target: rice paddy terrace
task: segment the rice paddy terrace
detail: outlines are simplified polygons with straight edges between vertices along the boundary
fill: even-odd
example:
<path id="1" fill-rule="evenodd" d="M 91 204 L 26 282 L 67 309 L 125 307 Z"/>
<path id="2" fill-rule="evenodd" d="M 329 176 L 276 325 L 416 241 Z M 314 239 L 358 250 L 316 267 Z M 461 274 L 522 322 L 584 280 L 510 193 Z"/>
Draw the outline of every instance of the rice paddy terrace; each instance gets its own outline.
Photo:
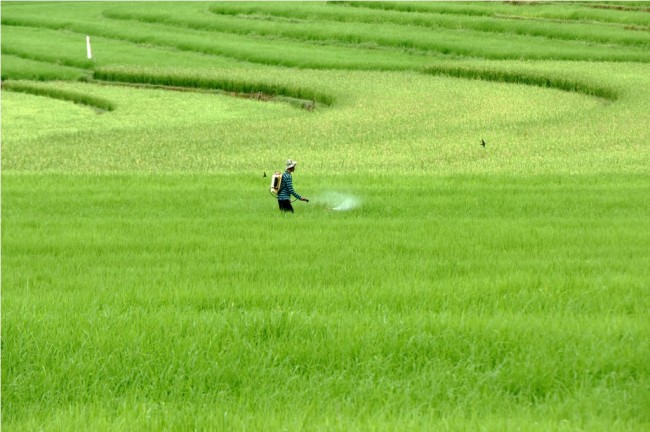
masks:
<path id="1" fill-rule="evenodd" d="M 650 2 L 20 2 L 2 1 L 2 427 L 13 430 L 648 430 L 650 267 Z M 269 175 L 288 158 L 299 160 L 294 186 L 312 202 L 296 204 L 296 214 L 283 218 L 267 191 Z"/>

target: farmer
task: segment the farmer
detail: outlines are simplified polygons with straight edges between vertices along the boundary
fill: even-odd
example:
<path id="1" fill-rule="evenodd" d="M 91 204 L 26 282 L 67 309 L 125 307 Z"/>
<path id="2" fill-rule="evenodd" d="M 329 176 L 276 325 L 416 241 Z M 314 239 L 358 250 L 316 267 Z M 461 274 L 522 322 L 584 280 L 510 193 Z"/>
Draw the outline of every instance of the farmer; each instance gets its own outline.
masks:
<path id="1" fill-rule="evenodd" d="M 278 199 L 279 209 L 284 212 L 294 212 L 290 199 L 292 195 L 302 201 L 308 201 L 307 197 L 302 197 L 294 190 L 292 182 L 292 174 L 295 170 L 296 162 L 290 159 L 286 160 L 286 169 L 282 175 L 282 181 L 277 197 Z"/>

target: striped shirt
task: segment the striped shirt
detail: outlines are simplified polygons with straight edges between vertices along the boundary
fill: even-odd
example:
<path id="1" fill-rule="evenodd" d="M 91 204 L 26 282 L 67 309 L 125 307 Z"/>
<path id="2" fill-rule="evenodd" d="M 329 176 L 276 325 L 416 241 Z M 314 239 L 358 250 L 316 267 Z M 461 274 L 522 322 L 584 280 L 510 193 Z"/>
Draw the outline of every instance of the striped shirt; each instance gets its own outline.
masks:
<path id="1" fill-rule="evenodd" d="M 280 189 L 277 196 L 278 200 L 289 200 L 292 194 L 296 199 L 301 199 L 301 196 L 297 193 L 295 191 L 293 187 L 291 173 L 285 170 L 282 176 L 282 181 Z"/>

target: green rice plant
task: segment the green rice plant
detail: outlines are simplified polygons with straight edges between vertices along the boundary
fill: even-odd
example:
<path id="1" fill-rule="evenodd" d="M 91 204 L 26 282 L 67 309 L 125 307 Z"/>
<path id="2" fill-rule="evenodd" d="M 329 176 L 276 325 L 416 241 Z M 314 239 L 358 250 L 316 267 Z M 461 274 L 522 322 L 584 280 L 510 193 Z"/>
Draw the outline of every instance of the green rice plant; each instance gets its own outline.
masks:
<path id="1" fill-rule="evenodd" d="M 298 8 L 289 6 L 285 3 L 255 3 L 225 2 L 210 6 L 210 11 L 217 14 L 264 20 L 284 20 L 288 23 L 312 22 L 326 20 L 341 22 L 411 25 L 432 28 L 450 28 L 458 30 L 465 29 L 492 33 L 542 36 L 551 39 L 579 40 L 606 43 L 646 46 L 650 43 L 650 36 L 644 32 L 631 32 L 623 28 L 616 28 L 608 24 L 588 23 L 565 23 L 537 21 L 516 16 L 493 16 L 414 12 L 404 12 L 387 9 L 336 7 L 314 3 Z M 336 3 L 336 5 L 348 6 L 348 3 Z"/>
<path id="2" fill-rule="evenodd" d="M 507 16 L 546 20 L 576 21 L 613 23 L 624 25 L 634 25 L 646 27 L 650 26 L 650 18 L 647 13 L 639 11 L 617 11 L 592 9 L 588 2 L 571 4 L 547 3 L 532 3 L 518 2 L 497 4 L 493 3 L 469 2 L 348 2 L 349 6 L 363 7 L 410 12 L 441 13 L 467 15 L 490 16 Z"/>
<path id="3" fill-rule="evenodd" d="M 93 18 L 83 21 L 72 21 L 54 14 L 46 19 L 14 13 L 3 18 L 5 24 L 27 24 L 37 26 L 48 26 L 53 29 L 64 28 L 81 33 L 89 33 L 136 43 L 154 44 L 171 49 L 228 57 L 255 63 L 300 67 L 335 68 L 390 69 L 417 68 L 435 61 L 435 56 L 419 56 L 404 54 L 402 50 L 416 48 L 423 54 L 429 50 L 435 53 L 498 58 L 576 58 L 645 61 L 646 51 L 630 47 L 624 49 L 599 47 L 594 49 L 568 41 L 546 45 L 537 44 L 544 41 L 522 35 L 519 40 L 511 38 L 505 45 L 500 38 L 487 39 L 482 31 L 460 35 L 449 29 L 437 36 L 418 28 L 400 26 L 376 28 L 371 25 L 357 29 L 330 23 L 328 27 L 317 28 L 308 24 L 299 24 L 306 27 L 285 24 L 281 25 L 237 19 L 231 20 L 214 18 L 217 23 L 200 17 L 193 8 L 186 12 L 187 18 L 176 18 L 174 14 L 164 17 L 159 13 L 152 15 L 129 13 L 125 16 L 138 16 L 158 22 L 174 22 L 178 25 L 212 29 L 220 22 L 219 38 L 210 38 L 211 31 L 193 31 L 150 23 L 143 23 L 137 27 L 125 28 L 109 20 Z M 348 45 L 354 44 L 355 48 L 293 41 L 273 42 L 247 36 L 250 32 L 269 36 L 296 37 L 304 40 L 313 38 L 320 43 L 338 39 Z M 373 50 L 363 49 L 364 44 L 383 45 L 389 49 Z M 103 12 L 109 16 L 118 16 L 118 10 L 113 9 Z M 239 36 L 222 33 L 223 29 L 245 34 Z"/>
<path id="4" fill-rule="evenodd" d="M 533 58 L 647 61 L 644 49 L 601 46 L 594 47 L 569 41 L 539 39 L 528 36 L 509 35 L 506 42 L 499 36 L 483 32 L 465 32 L 459 35 L 457 23 L 451 25 L 455 29 L 436 28 L 435 32 L 417 27 L 409 26 L 398 26 L 387 23 L 379 24 L 371 24 L 359 23 L 355 26 L 331 21 L 314 20 L 306 22 L 271 22 L 263 20 L 253 20 L 216 16 L 209 18 L 197 17 L 195 12 L 183 16 L 176 13 L 165 14 L 158 9 L 153 10 L 145 5 L 141 11 L 137 11 L 131 6 L 126 13 L 115 10 L 104 11 L 104 15 L 109 18 L 132 20 L 149 23 L 163 23 L 176 26 L 223 32 L 229 32 L 246 35 L 251 34 L 330 43 L 334 41 L 349 44 L 359 44 L 370 43 L 382 46 L 429 51 L 466 56 L 490 58 Z"/>
<path id="5" fill-rule="evenodd" d="M 133 43 L 154 45 L 159 48 L 175 49 L 187 52 L 223 56 L 247 62 L 286 67 L 315 68 L 373 69 L 400 70 L 419 67 L 431 62 L 432 56 L 416 56 L 405 53 L 387 52 L 375 49 L 320 45 L 305 42 L 287 41 L 281 43 L 260 38 L 241 36 L 225 33 L 220 33 L 214 38 L 214 32 L 209 33 L 195 30 L 182 29 L 156 24 L 142 23 L 137 26 L 125 26 L 121 23 L 101 21 L 93 23 L 86 21 L 71 21 L 64 18 L 58 19 L 52 17 L 45 19 L 29 15 L 9 18 L 3 15 L 3 24 L 19 25 L 18 24 L 55 29 L 63 29 L 85 34 L 92 34 Z"/>
<path id="6" fill-rule="evenodd" d="M 163 162 L 167 157 L 166 151 L 159 153 L 155 142 L 160 123 L 171 129 L 186 128 L 187 137 L 195 134 L 212 133 L 213 129 L 230 130 L 233 123 L 241 122 L 248 118 L 254 121 L 267 123 L 269 119 L 295 112 L 294 108 L 285 104 L 260 102 L 211 94 L 166 91 L 159 89 L 144 89 L 113 85 L 100 85 L 93 83 L 50 82 L 45 87 L 60 91 L 86 95 L 110 101 L 116 106 L 114 111 L 98 117 L 91 111 L 53 100 L 45 101 L 41 98 L 27 97 L 20 93 L 8 92 L 3 95 L 3 126 L 2 131 L 3 149 L 5 156 L 14 155 L 3 161 L 3 168 L 10 169 L 18 159 L 33 164 L 34 146 L 49 145 L 52 154 L 58 153 L 89 168 L 93 165 L 119 170 L 126 169 L 133 163 L 143 168 L 145 160 Z M 209 152 L 195 155 L 201 160 L 211 159 L 213 155 Z M 185 149 L 179 161 L 193 156 Z M 99 134 L 93 137 L 83 136 L 92 129 Z M 117 148 L 114 138 L 122 135 Z M 43 162 L 51 157 L 41 154 Z M 168 132 L 168 137 L 174 137 L 174 133 Z"/>

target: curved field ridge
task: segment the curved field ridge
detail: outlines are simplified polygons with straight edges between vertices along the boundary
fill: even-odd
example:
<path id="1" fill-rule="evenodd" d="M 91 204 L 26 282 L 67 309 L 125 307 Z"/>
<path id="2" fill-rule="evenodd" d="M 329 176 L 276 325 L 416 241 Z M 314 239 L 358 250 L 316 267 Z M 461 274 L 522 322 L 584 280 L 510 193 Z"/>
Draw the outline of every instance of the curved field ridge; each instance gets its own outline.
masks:
<path id="1" fill-rule="evenodd" d="M 576 92 L 591 96 L 602 98 L 611 101 L 616 101 L 619 95 L 614 89 L 585 81 L 580 81 L 558 76 L 554 76 L 548 73 L 515 71 L 509 71 L 493 68 L 482 68 L 469 66 L 437 64 L 437 65 L 424 68 L 423 72 L 429 74 L 436 75 L 451 76 L 461 78 L 528 85 L 555 89 L 572 92 Z"/>
<path id="2" fill-rule="evenodd" d="M 46 53 L 48 50 L 48 46 L 43 48 L 44 53 L 36 53 L 33 51 L 23 50 L 15 48 L 15 45 L 8 45 L 3 44 L 2 49 L 2 56 L 10 55 L 22 58 L 22 59 L 54 64 L 81 69 L 92 69 L 93 65 L 91 61 L 80 59 L 72 59 L 62 58 L 50 49 L 49 48 L 50 54 Z"/>
<path id="3" fill-rule="evenodd" d="M 216 76 L 208 77 L 199 75 L 195 73 L 176 73 L 168 71 L 120 68 L 103 68 L 94 72 L 93 79 L 121 83 L 142 84 L 160 86 L 177 87 L 191 89 L 218 90 L 240 94 L 259 95 L 258 99 L 264 99 L 282 97 L 291 99 L 304 107 L 313 109 L 317 102 L 324 105 L 331 105 L 335 102 L 332 96 L 309 89 L 295 86 L 291 87 L 275 83 L 238 80 L 225 76 Z"/>
<path id="4" fill-rule="evenodd" d="M 87 75 L 87 71 L 72 67 L 59 65 L 55 63 L 44 61 L 30 59 L 17 55 L 5 54 L 3 51 L 2 58 L 3 62 L 1 79 L 4 81 L 9 79 L 20 80 L 30 80 L 41 81 L 58 80 L 75 81 L 83 78 Z"/>
<path id="5" fill-rule="evenodd" d="M 112 111 L 116 108 L 114 103 L 109 100 L 73 91 L 50 88 L 46 85 L 27 82 L 15 81 L 3 81 L 1 90 L 25 93 L 40 96 L 71 102 L 83 105 L 102 111 Z"/>

